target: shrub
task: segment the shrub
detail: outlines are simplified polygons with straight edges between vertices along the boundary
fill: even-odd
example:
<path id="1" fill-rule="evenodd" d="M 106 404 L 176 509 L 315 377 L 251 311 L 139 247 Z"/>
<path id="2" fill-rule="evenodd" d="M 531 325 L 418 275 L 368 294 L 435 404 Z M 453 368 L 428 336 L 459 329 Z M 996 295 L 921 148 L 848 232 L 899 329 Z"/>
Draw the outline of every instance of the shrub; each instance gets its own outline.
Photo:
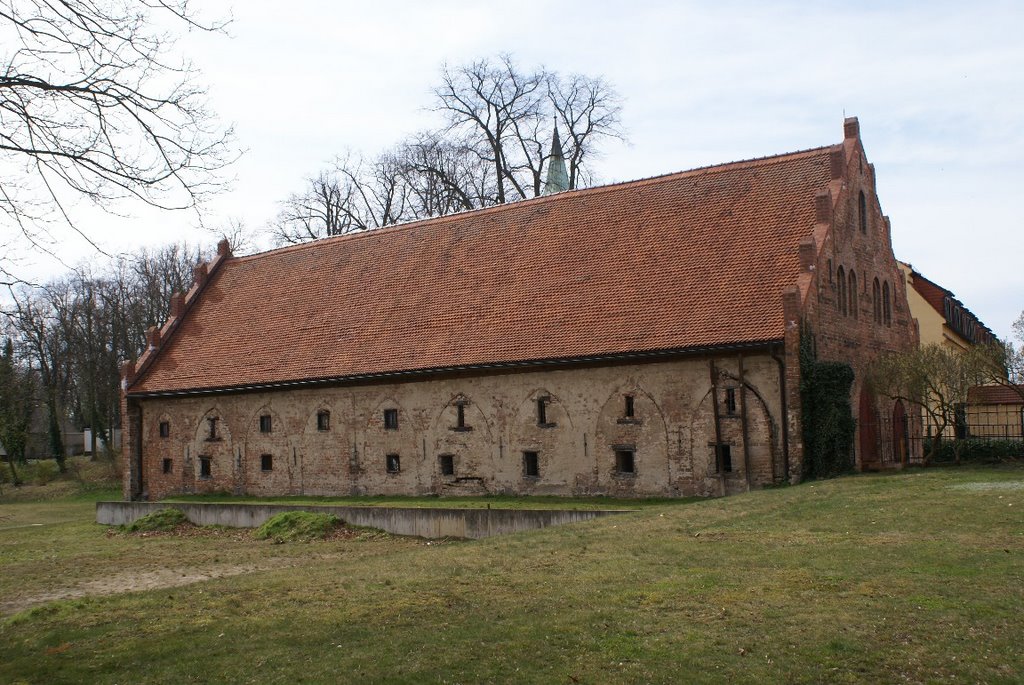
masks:
<path id="1" fill-rule="evenodd" d="M 187 522 L 185 514 L 178 509 L 166 508 L 151 513 L 139 518 L 130 524 L 125 525 L 120 528 L 127 532 L 140 532 L 169 531 Z"/>
<path id="2" fill-rule="evenodd" d="M 1024 457 L 1024 440 L 983 438 L 968 438 L 957 441 L 949 439 L 942 440 L 937 446 L 932 459 L 932 463 L 951 463 L 955 462 L 954 443 L 959 443 L 961 461 L 976 461 L 989 462 L 1020 458 Z M 924 450 L 927 454 L 931 448 L 931 438 L 926 438 L 924 445 Z"/>
<path id="3" fill-rule="evenodd" d="M 274 543 L 310 541 L 324 538 L 343 523 L 337 516 L 327 514 L 304 511 L 292 511 L 278 514 L 270 518 L 256 530 L 254 535 L 258 539 L 271 539 Z"/>
<path id="4" fill-rule="evenodd" d="M 38 485 L 46 485 L 57 479 L 60 474 L 58 466 L 56 462 L 52 460 L 42 460 L 30 464 L 28 468 L 28 472 L 25 476 L 25 481 L 30 481 Z"/>
<path id="5" fill-rule="evenodd" d="M 856 427 L 849 398 L 854 376 L 851 366 L 845 363 L 817 361 L 810 332 L 805 330 L 801 337 L 800 353 L 802 418 L 804 450 L 804 476 L 810 478 L 828 478 L 852 471 L 854 466 L 853 444 Z"/>

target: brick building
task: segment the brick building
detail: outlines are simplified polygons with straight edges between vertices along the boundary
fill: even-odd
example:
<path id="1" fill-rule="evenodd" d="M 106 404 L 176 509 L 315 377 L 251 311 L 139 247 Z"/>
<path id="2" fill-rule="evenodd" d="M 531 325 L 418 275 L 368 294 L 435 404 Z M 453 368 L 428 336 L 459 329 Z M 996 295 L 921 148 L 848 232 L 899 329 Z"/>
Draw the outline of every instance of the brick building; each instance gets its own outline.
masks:
<path id="1" fill-rule="evenodd" d="M 218 491 L 253 494 L 499 493 L 649 495 L 720 494 L 799 478 L 802 468 L 798 350 L 801 329 L 812 332 L 820 358 L 851 362 L 857 377 L 851 398 L 855 413 L 881 415 L 893 410 L 861 389 L 860 372 L 878 352 L 915 346 L 918 335 L 875 191 L 874 170 L 864 157 L 857 119 L 846 120 L 842 144 L 545 197 L 237 258 L 223 241 L 213 261 L 199 266 L 190 292 L 173 297 L 170 321 L 149 333 L 149 351 L 124 369 L 125 497 L 155 499 L 172 493 Z M 857 465 L 878 460 L 878 446 L 893 438 L 873 432 L 856 440 Z"/>

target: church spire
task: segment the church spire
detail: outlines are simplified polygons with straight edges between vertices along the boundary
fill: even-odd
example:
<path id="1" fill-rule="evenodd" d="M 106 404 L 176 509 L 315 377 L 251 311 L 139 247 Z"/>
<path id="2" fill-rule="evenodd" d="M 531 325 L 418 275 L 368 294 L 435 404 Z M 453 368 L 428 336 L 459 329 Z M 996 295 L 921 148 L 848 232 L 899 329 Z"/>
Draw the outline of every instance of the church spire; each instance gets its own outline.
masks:
<path id="1" fill-rule="evenodd" d="M 553 137 L 547 172 L 547 177 L 543 193 L 545 195 L 561 192 L 565 191 L 569 189 L 569 182 L 556 122 L 554 129 Z"/>

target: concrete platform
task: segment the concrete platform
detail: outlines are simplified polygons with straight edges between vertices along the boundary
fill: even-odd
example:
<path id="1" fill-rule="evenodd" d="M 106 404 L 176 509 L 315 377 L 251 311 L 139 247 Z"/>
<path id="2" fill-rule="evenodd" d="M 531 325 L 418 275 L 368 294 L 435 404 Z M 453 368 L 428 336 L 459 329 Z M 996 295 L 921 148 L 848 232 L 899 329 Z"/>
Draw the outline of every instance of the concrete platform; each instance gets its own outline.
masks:
<path id="1" fill-rule="evenodd" d="M 565 509 L 533 510 L 529 509 L 377 507 L 330 505 L 287 505 L 283 504 L 138 502 L 107 501 L 96 503 L 96 523 L 108 525 L 124 525 L 155 511 L 168 508 L 179 509 L 193 524 L 248 528 L 257 527 L 276 514 L 297 510 L 333 514 L 348 524 L 380 529 L 393 534 L 432 538 L 480 538 L 584 521 L 611 515 L 625 513 L 630 510 L 573 510 Z"/>

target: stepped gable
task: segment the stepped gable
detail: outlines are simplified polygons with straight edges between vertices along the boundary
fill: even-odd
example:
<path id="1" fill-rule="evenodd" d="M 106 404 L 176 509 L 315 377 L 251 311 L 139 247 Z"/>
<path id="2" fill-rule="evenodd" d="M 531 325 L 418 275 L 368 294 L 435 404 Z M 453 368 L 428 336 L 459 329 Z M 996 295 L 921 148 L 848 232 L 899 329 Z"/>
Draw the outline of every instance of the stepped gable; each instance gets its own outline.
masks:
<path id="1" fill-rule="evenodd" d="M 551 196 L 235 258 L 227 250 L 173 323 L 141 362 L 127 392 L 138 395 L 253 387 L 483 365 L 498 365 L 739 344 L 781 339 L 784 334 L 782 291 L 796 282 L 800 268 L 799 243 L 815 228 L 815 195 L 830 185 L 830 153 L 843 147 L 831 146 Z"/>

